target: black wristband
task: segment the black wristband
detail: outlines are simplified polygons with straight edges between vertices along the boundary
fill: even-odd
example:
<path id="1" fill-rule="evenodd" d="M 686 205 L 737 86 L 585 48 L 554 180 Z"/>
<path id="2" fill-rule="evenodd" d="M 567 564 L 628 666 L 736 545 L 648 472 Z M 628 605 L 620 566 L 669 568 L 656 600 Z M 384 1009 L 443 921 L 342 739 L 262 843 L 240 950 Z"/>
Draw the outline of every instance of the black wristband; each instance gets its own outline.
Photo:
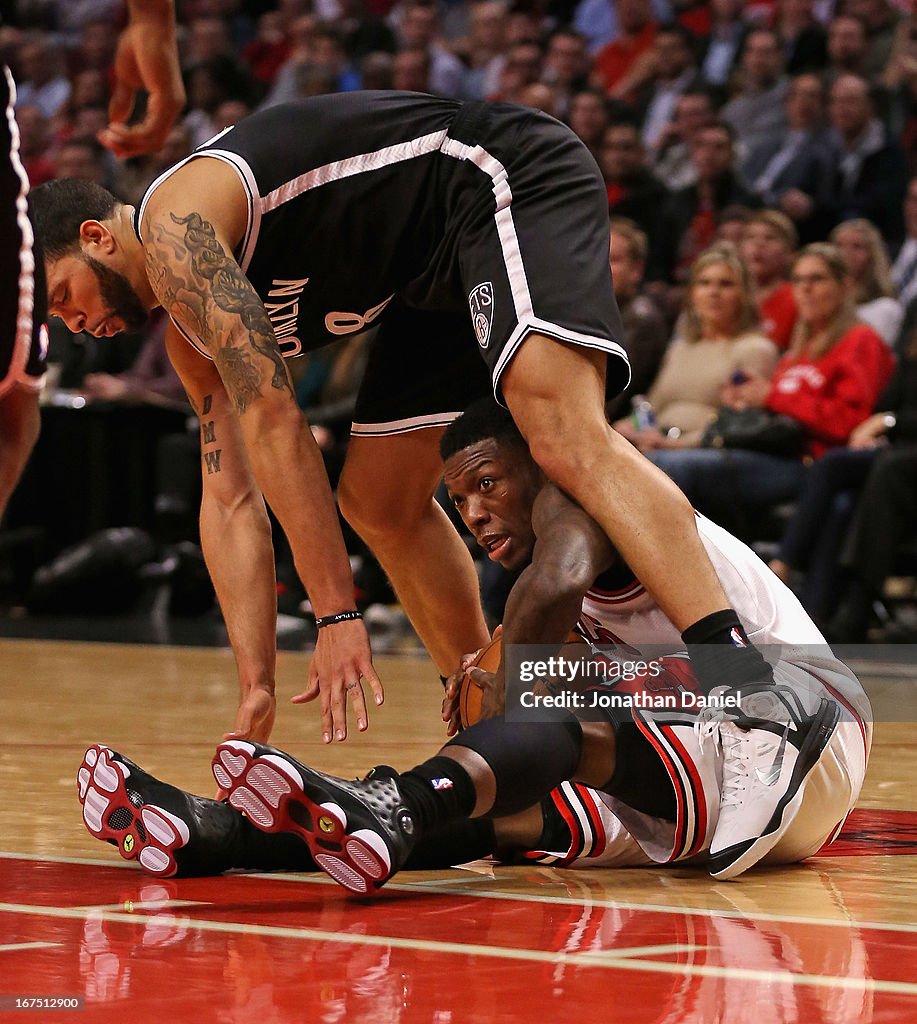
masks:
<path id="1" fill-rule="evenodd" d="M 315 618 L 315 624 L 318 629 L 331 625 L 347 621 L 363 619 L 362 611 L 354 610 L 348 610 L 331 615 Z"/>

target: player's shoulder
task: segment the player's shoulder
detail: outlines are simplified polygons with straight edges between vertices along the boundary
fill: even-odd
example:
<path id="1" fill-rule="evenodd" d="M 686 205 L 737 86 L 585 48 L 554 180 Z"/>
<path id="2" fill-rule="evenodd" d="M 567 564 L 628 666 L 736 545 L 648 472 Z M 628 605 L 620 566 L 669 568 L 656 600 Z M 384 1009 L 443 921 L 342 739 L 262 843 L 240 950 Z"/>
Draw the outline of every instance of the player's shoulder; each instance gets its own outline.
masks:
<path id="1" fill-rule="evenodd" d="M 147 191 L 139 209 L 139 223 L 140 235 L 144 242 L 150 241 L 152 224 L 158 224 L 183 235 L 186 226 L 198 223 L 209 225 L 203 229 L 209 234 L 211 228 L 217 237 L 223 238 L 233 249 L 244 232 L 249 218 L 249 196 L 237 171 L 231 164 L 202 152 L 181 164 Z"/>

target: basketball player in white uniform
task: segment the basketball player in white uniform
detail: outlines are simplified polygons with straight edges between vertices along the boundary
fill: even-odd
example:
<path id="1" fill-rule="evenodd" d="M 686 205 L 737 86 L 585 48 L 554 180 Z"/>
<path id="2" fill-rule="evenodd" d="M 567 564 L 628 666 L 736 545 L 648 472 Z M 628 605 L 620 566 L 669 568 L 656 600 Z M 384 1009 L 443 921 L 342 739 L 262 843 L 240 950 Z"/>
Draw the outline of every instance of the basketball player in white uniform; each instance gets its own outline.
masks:
<path id="1" fill-rule="evenodd" d="M 642 657 L 659 668 L 630 680 L 628 692 L 670 696 L 673 702 L 648 708 L 636 702 L 592 713 L 564 710 L 550 718 L 523 714 L 504 702 L 503 679 L 474 668 L 468 673 L 484 690 L 485 718 L 453 738 L 435 757 L 401 775 L 352 783 L 326 776 L 269 747 L 231 741 L 218 748 L 214 776 L 253 823 L 267 831 L 293 829 L 308 842 L 320 867 L 351 891 L 366 893 L 378 888 L 425 837 L 458 820 L 509 816 L 532 806 L 553 790 L 594 841 L 585 859 L 665 863 L 703 855 L 714 878 L 733 878 L 756 864 L 795 861 L 814 853 L 839 830 L 861 789 L 871 742 L 870 704 L 853 674 L 835 658 L 795 598 L 747 547 L 706 519 L 697 520 L 702 542 L 740 619 L 729 642 L 717 648 L 675 628 L 622 562 L 598 526 L 581 509 L 545 481 L 509 416 L 492 402 L 476 403 L 443 435 L 444 478 L 455 506 L 476 539 L 504 568 L 525 569 L 510 594 L 504 620 L 504 650 L 528 640 L 560 646 L 574 625 L 616 659 Z M 735 685 L 704 691 L 693 668 L 704 658 L 721 658 Z M 749 650 L 751 638 L 765 647 L 771 661 L 742 676 L 747 660 L 731 660 L 735 650 Z M 453 678 L 446 701 L 457 696 Z"/>

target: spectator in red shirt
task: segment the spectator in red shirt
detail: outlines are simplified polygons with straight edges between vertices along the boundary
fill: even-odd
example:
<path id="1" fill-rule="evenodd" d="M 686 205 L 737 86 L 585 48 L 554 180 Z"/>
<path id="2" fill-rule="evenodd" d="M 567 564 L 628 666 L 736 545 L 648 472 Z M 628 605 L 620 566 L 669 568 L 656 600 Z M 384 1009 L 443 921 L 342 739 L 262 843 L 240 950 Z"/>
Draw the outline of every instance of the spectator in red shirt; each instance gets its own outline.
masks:
<path id="1" fill-rule="evenodd" d="M 788 348 L 797 316 L 796 304 L 792 287 L 788 280 L 788 272 L 797 243 L 796 231 L 790 219 L 778 211 L 765 210 L 753 212 L 744 230 L 740 248 L 751 275 L 763 333 L 783 352 Z"/>
<path id="2" fill-rule="evenodd" d="M 625 98 L 632 90 L 631 72 L 637 73 L 637 79 L 642 80 L 645 76 L 638 74 L 637 61 L 651 50 L 658 26 L 653 20 L 649 0 L 618 0 L 616 7 L 618 23 L 618 34 L 615 39 L 600 50 L 595 59 L 594 66 L 595 78 L 605 91 L 615 98 Z"/>
<path id="3" fill-rule="evenodd" d="M 51 138 L 50 126 L 48 120 L 36 106 L 22 105 L 17 108 L 16 115 L 20 136 L 20 157 L 33 188 L 56 177 L 56 167 L 49 153 Z"/>

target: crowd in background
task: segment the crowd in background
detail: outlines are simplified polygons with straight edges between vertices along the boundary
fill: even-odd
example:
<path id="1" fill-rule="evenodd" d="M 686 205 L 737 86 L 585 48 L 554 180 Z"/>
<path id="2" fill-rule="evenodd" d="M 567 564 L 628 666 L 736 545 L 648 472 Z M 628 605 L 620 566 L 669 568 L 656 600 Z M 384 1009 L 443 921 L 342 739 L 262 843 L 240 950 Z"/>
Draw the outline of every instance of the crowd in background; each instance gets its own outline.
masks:
<path id="1" fill-rule="evenodd" d="M 817 621 L 846 639 L 865 639 L 873 610 L 917 523 L 917 26 L 909 0 L 441 0 L 179 0 L 180 44 L 189 105 L 161 152 L 119 163 L 94 138 L 105 123 L 121 4 L 116 0 L 20 0 L 16 16 L 0 29 L 0 54 L 16 74 L 22 155 L 33 185 L 55 177 L 87 176 L 134 204 L 161 171 L 255 109 L 301 97 L 360 89 L 408 89 L 465 99 L 505 100 L 541 109 L 566 122 L 594 154 L 606 183 L 612 228 L 611 267 L 634 373 L 628 393 L 608 398 L 610 421 L 681 486 L 695 504 L 752 542 L 772 530 L 772 568 L 795 586 Z M 143 337 L 117 344 L 55 335 L 58 384 L 98 401 L 179 404 L 183 392 L 162 354 L 162 321 Z M 334 475 L 341 463 L 366 341 L 357 339 L 296 361 L 297 391 Z M 785 510 L 776 528 L 764 520 L 778 507 Z"/>

